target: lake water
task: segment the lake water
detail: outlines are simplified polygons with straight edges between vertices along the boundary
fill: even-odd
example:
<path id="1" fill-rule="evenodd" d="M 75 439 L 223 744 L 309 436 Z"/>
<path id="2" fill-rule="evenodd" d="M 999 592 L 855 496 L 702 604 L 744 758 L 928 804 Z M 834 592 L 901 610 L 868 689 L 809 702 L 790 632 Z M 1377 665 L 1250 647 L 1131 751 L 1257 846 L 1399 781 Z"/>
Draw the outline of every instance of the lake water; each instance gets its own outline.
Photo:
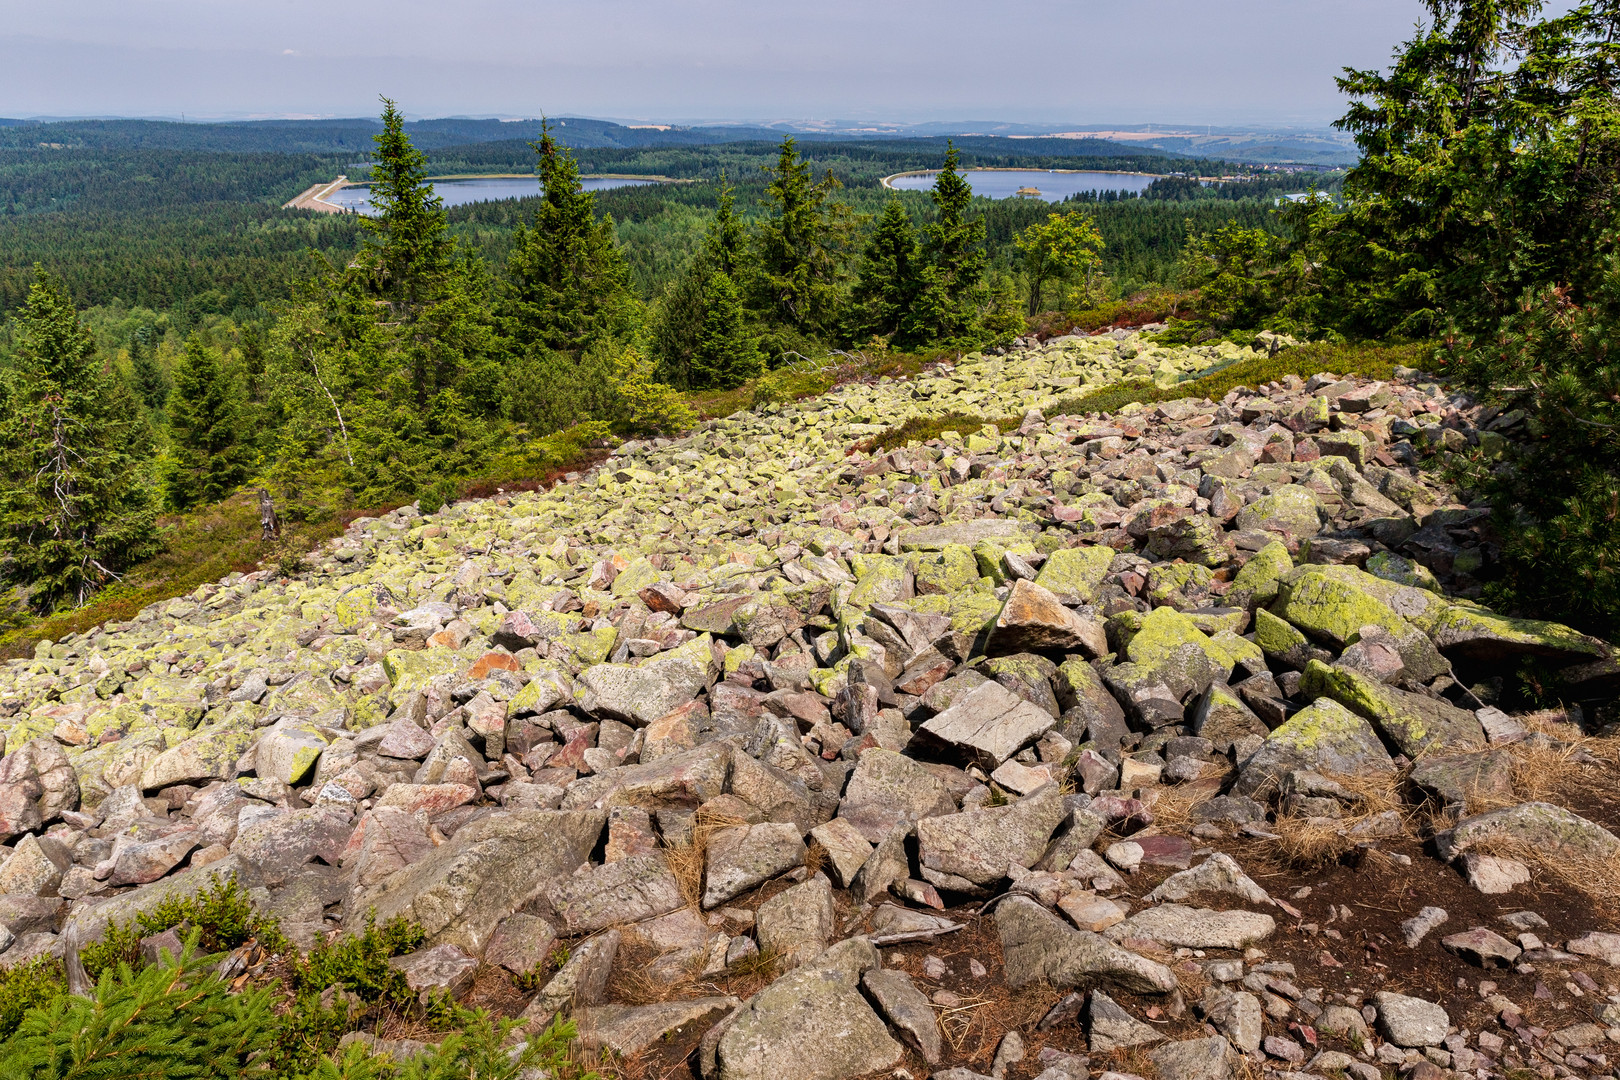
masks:
<path id="1" fill-rule="evenodd" d="M 537 177 L 511 177 L 433 181 L 432 186 L 447 207 L 475 202 L 537 197 L 540 193 Z M 324 201 L 348 209 L 365 213 L 370 207 L 368 185 L 345 186 L 327 197 Z M 580 183 L 585 190 L 590 191 L 649 184 L 658 181 L 620 178 L 583 178 Z"/>
<path id="2" fill-rule="evenodd" d="M 1118 172 L 1063 172 L 1039 170 L 1006 169 L 965 171 L 963 175 L 976 195 L 997 199 L 1011 197 L 1021 188 L 1032 187 L 1039 189 L 1041 199 L 1048 201 L 1058 201 L 1075 194 L 1092 191 L 1142 192 L 1158 177 Z M 918 191 L 930 189 L 934 185 L 936 173 L 895 177 L 890 183 L 894 189 Z"/>

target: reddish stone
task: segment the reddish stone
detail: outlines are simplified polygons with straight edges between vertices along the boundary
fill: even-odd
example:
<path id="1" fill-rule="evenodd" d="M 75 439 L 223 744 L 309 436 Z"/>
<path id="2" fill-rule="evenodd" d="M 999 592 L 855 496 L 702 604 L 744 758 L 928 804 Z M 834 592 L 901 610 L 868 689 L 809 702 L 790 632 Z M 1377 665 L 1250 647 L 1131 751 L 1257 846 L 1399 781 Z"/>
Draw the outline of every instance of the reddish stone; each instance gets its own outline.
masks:
<path id="1" fill-rule="evenodd" d="M 510 653 L 498 650 L 486 653 L 477 660 L 468 671 L 467 678 L 472 681 L 479 681 L 487 677 L 491 672 L 499 670 L 515 672 L 521 670 L 520 664 Z"/>

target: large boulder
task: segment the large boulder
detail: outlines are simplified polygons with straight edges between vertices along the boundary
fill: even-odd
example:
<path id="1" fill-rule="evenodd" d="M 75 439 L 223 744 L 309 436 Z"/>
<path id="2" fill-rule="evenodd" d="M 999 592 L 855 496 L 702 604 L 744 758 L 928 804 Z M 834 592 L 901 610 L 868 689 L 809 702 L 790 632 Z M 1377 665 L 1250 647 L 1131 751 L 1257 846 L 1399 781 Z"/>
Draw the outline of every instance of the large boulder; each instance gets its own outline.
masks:
<path id="1" fill-rule="evenodd" d="M 1007 876 L 1010 867 L 1030 868 L 1044 855 L 1053 832 L 1068 815 L 1056 785 L 1050 783 L 1012 804 L 923 819 L 917 823 L 919 859 L 925 876 L 941 887 L 988 886 Z"/>
<path id="2" fill-rule="evenodd" d="M 838 816 L 853 825 L 867 841 L 875 844 L 887 837 L 898 823 L 954 813 L 956 806 L 943 782 L 920 763 L 893 751 L 874 747 L 862 754 L 846 785 Z"/>
<path id="3" fill-rule="evenodd" d="M 640 667 L 623 664 L 600 664 L 586 669 L 579 678 L 588 691 L 587 703 L 595 713 L 642 727 L 693 700 L 707 686 L 707 672 L 697 664 L 683 658 L 671 657 Z"/>
<path id="4" fill-rule="evenodd" d="M 1620 855 L 1620 839 L 1600 825 L 1570 811 L 1546 802 L 1527 802 L 1518 805 L 1485 812 L 1462 819 L 1452 828 L 1436 834 L 1435 841 L 1438 854 L 1448 862 L 1483 842 L 1504 841 L 1522 846 L 1546 856 L 1606 861 Z"/>
<path id="5" fill-rule="evenodd" d="M 823 966 L 817 960 L 774 981 L 727 1020 L 715 1048 L 715 1069 L 711 1080 L 840 1080 L 895 1067 L 905 1052 L 864 998 L 859 988 L 861 974 L 880 965 L 875 950 L 868 946 L 871 958 L 862 965 Z"/>
<path id="6" fill-rule="evenodd" d="M 598 842 L 607 818 L 605 810 L 553 811 L 510 809 L 501 814 L 480 818 L 466 825 L 423 858 L 369 888 L 358 888 L 345 908 L 345 929 L 355 933 L 374 909 L 379 922 L 399 915 L 419 924 L 427 935 L 427 944 L 455 943 L 473 955 L 480 955 L 497 925 L 553 883 L 583 865 Z"/>
<path id="7" fill-rule="evenodd" d="M 1099 656 L 1107 651 L 1106 634 L 1101 623 L 1084 617 L 1064 606 L 1059 597 L 1036 582 L 1020 579 L 1014 582 L 992 629 L 987 649 L 993 656 L 1024 652 L 1043 652 L 1080 653 L 1089 657 Z"/>
<path id="8" fill-rule="evenodd" d="M 1475 715 L 1444 700 L 1399 689 L 1347 668 L 1312 660 L 1306 665 L 1300 687 L 1306 696 L 1327 696 L 1372 723 L 1391 745 L 1413 760 L 1432 751 L 1463 751 L 1482 748 L 1486 741 L 1484 731 Z"/>
<path id="9" fill-rule="evenodd" d="M 80 790 L 73 768 L 64 751 L 51 738 L 36 738 L 17 747 L 0 762 L 0 842 L 37 829 L 59 818 L 64 811 L 75 809 L 79 805 Z"/>
<path id="10" fill-rule="evenodd" d="M 1330 699 L 1322 697 L 1277 728 L 1242 765 L 1233 791 L 1236 795 L 1259 797 L 1272 793 L 1286 774 L 1298 770 L 1334 775 L 1394 774 L 1394 762 L 1368 722 Z"/>

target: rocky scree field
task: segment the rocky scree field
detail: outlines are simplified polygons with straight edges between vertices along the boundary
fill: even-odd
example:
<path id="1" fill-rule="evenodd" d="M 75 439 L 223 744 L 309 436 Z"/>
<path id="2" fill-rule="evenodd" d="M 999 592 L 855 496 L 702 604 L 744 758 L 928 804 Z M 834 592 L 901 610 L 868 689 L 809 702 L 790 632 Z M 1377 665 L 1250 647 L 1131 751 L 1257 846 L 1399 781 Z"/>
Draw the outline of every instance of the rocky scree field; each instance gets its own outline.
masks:
<path id="1" fill-rule="evenodd" d="M 536 1025 L 571 1014 L 582 1045 L 620 1075 L 746 1080 L 832 1080 L 852 1076 L 1206 1080 L 1243 1076 L 1614 1076 L 1620 1047 L 1620 838 L 1612 724 L 1620 670 L 1613 648 L 1560 625 L 1501 617 L 1473 601 L 1493 547 L 1487 510 L 1458 504 L 1430 464 L 1451 449 L 1499 453 L 1520 427 L 1410 369 L 1383 383 L 1324 374 L 1100 415 L 1056 415 L 1058 398 L 1134 376 L 1166 386 L 1242 351 L 1162 348 L 1122 334 L 1051 341 L 712 422 L 685 439 L 623 444 L 601 467 L 544 491 L 360 520 L 291 578 L 238 574 L 0 669 L 1 966 L 55 954 L 82 989 L 81 950 L 166 900 L 234 879 L 300 947 L 401 915 L 426 934 L 421 949 L 391 961 L 425 997 L 439 991 Z M 959 414 L 1023 418 L 873 455 L 851 448 L 906 419 Z M 368 1014 L 347 1038 L 405 1058 L 422 1047 L 392 1017 Z"/>

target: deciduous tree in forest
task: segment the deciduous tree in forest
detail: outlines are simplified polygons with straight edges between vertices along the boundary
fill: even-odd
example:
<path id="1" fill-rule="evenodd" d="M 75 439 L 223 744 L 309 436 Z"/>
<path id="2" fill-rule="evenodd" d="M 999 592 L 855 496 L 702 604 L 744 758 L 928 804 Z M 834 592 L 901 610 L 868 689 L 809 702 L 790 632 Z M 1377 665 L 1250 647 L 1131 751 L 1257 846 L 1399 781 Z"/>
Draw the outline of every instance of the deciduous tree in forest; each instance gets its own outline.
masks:
<path id="1" fill-rule="evenodd" d="M 146 469 L 151 450 L 150 435 L 131 391 L 99 360 L 91 334 L 81 323 L 61 281 L 37 268 L 22 319 L 23 338 L 15 369 L 6 375 L 0 412 L 0 574 L 31 587 L 34 606 L 47 611 L 64 602 L 82 604 L 99 587 L 153 549 L 155 510 Z"/>
<path id="2" fill-rule="evenodd" d="M 1078 275 L 1089 275 L 1099 263 L 1103 241 L 1090 215 L 1077 210 L 1050 217 L 1029 227 L 1015 239 L 1015 245 L 1022 254 L 1028 287 L 1027 313 L 1031 318 L 1038 312 L 1044 286 L 1050 280 L 1065 280 Z"/>

